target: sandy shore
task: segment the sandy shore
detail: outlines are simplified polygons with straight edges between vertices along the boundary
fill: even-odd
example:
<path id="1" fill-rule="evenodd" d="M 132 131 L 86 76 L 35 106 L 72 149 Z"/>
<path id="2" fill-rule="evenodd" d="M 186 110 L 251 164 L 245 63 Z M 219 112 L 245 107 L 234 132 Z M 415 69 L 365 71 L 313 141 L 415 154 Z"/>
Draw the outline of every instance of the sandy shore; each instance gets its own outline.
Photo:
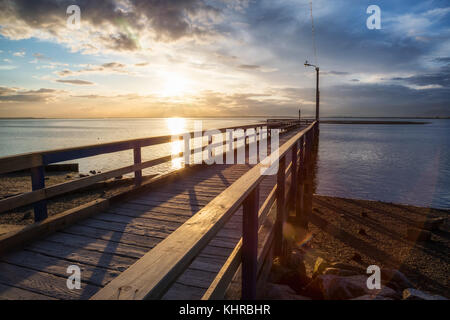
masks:
<path id="1" fill-rule="evenodd" d="M 420 289 L 438 293 L 450 298 L 450 227 L 448 221 L 432 233 L 431 241 L 421 242 L 407 240 L 407 229 L 421 224 L 428 219 L 439 217 L 448 217 L 449 211 L 401 205 L 372 201 L 348 199 L 320 196 L 314 196 L 313 211 L 309 228 L 311 239 L 304 247 L 307 253 L 306 265 L 308 273 L 312 272 L 313 264 L 317 255 L 332 262 L 344 262 L 365 268 L 373 264 L 383 267 L 393 268 L 401 271 Z M 355 261 L 355 255 L 362 258 Z"/>

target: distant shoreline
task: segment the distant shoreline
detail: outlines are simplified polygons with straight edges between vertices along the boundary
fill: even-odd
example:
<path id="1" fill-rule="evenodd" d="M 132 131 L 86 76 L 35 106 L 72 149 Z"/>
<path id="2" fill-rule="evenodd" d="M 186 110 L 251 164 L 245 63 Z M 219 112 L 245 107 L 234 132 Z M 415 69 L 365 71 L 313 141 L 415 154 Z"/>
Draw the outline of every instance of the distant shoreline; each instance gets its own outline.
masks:
<path id="1" fill-rule="evenodd" d="M 161 117 L 105 117 L 83 118 L 67 118 L 25 117 L 0 117 L 0 120 L 89 120 L 130 119 L 164 119 L 178 117 L 188 119 L 253 119 L 251 118 L 260 119 L 278 119 L 276 118 L 285 119 L 296 119 L 299 117 L 291 116 L 285 116 L 256 115 L 252 116 L 214 116 L 192 117 L 187 116 Z M 322 117 L 322 119 L 404 119 L 427 120 L 450 119 L 450 117 L 443 117 L 439 116 L 431 117 L 368 117 L 360 116 L 362 117 L 348 116 L 332 116 L 328 117 Z M 309 117 L 304 117 L 304 119 L 312 119 L 313 116 Z M 322 120 L 323 124 L 326 121 L 335 121 L 333 120 Z"/>
<path id="2" fill-rule="evenodd" d="M 381 124 L 384 125 L 419 125 L 430 124 L 430 122 L 416 121 L 379 121 L 359 120 L 321 120 L 320 123 L 323 124 L 365 124 L 372 125 L 376 124 L 377 125 Z"/>

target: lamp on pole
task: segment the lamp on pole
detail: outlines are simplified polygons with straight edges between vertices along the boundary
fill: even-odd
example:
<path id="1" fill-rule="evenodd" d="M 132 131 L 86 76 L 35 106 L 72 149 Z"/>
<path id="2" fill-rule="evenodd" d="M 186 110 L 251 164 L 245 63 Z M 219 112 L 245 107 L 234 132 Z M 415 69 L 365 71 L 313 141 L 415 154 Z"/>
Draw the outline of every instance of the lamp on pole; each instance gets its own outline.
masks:
<path id="1" fill-rule="evenodd" d="M 314 67 L 316 71 L 316 121 L 319 121 L 320 116 L 319 109 L 320 101 L 319 82 L 319 72 L 320 70 L 318 66 L 310 64 L 307 60 L 304 65 L 306 66 L 304 67 Z"/>

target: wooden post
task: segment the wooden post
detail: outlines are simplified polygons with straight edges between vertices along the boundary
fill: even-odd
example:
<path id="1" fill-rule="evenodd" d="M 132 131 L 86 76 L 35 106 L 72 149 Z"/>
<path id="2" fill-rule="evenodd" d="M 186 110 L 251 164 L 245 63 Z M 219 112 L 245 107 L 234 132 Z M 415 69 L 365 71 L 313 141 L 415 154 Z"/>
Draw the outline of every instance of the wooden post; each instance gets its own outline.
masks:
<path id="1" fill-rule="evenodd" d="M 45 188 L 45 175 L 44 166 L 37 167 L 31 168 L 32 191 L 34 191 Z M 48 216 L 47 205 L 46 199 L 41 201 L 37 202 L 33 205 L 34 207 L 34 221 L 37 222 L 45 220 Z"/>
<path id="2" fill-rule="evenodd" d="M 292 150 L 292 161 L 291 182 L 291 192 L 290 196 L 291 208 L 296 209 L 297 203 L 296 199 L 297 191 L 298 177 L 297 173 L 298 155 L 297 157 L 298 149 L 298 141 L 293 145 Z"/>
<path id="3" fill-rule="evenodd" d="M 297 221 L 300 221 L 301 216 L 303 208 L 304 182 L 304 167 L 305 165 L 304 161 L 305 149 L 304 144 L 305 138 L 303 135 L 300 139 L 300 150 L 299 161 L 298 178 L 297 197 L 296 218 Z"/>
<path id="4" fill-rule="evenodd" d="M 258 231 L 259 192 L 259 186 L 252 191 L 243 203 L 243 229 L 242 252 L 242 300 L 252 300 L 256 299 L 257 268 Z"/>
<path id="5" fill-rule="evenodd" d="M 141 147 L 139 146 L 134 148 L 134 164 L 141 164 L 142 160 L 141 155 Z M 136 171 L 135 172 L 135 184 L 136 186 L 140 186 L 142 182 L 142 170 L 138 170 Z"/>
<path id="6" fill-rule="evenodd" d="M 317 66 L 316 69 L 316 121 L 319 121 L 320 119 L 320 98 L 319 81 L 319 74 L 320 70 Z"/>
<path id="7" fill-rule="evenodd" d="M 305 162 L 305 173 L 304 177 L 305 181 L 304 190 L 304 197 L 302 217 L 302 225 L 306 228 L 308 224 L 309 217 L 312 211 L 312 192 L 313 194 L 311 162 L 312 158 L 312 131 L 308 131 L 306 138 L 306 154 L 307 156 Z"/>
<path id="8" fill-rule="evenodd" d="M 283 227 L 285 216 L 285 172 L 286 166 L 285 155 L 280 159 L 277 177 L 277 214 L 274 228 L 275 236 L 275 254 L 279 256 L 282 255 L 283 250 Z"/>

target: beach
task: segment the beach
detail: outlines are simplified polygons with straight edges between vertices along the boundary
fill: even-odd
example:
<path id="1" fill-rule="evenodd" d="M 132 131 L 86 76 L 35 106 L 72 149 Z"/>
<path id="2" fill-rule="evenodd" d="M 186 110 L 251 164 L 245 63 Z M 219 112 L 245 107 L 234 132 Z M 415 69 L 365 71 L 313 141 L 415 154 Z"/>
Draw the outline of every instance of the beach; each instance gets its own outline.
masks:
<path id="1" fill-rule="evenodd" d="M 321 257 L 327 261 L 352 264 L 366 269 L 370 265 L 377 265 L 381 268 L 389 268 L 399 270 L 407 276 L 409 280 L 421 290 L 429 291 L 450 298 L 450 280 L 449 276 L 450 268 L 449 260 L 450 256 L 450 226 L 448 220 L 437 229 L 431 232 L 431 239 L 427 241 L 409 240 L 407 234 L 408 228 L 418 228 L 423 227 L 425 222 L 435 218 L 448 218 L 449 211 L 374 201 L 339 198 L 315 195 L 313 202 L 313 212 L 310 218 L 309 231 L 312 236 L 306 248 L 305 262 L 307 271 L 311 274 L 317 257 Z"/>

